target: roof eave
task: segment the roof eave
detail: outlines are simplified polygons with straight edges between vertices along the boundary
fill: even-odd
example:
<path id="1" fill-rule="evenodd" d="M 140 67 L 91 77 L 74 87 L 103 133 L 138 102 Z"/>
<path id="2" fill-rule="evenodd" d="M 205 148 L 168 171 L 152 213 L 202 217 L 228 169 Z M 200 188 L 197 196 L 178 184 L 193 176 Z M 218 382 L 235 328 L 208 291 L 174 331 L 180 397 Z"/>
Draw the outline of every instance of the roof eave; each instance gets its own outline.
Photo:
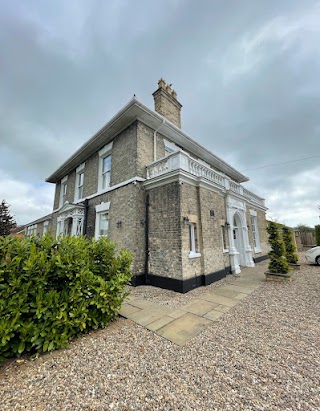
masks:
<path id="1" fill-rule="evenodd" d="M 148 125 L 158 128 L 162 123 L 161 134 L 171 137 L 174 142 L 179 144 L 206 161 L 214 167 L 223 172 L 228 176 L 240 183 L 250 180 L 227 163 L 198 143 L 168 120 L 156 112 L 151 110 L 143 104 L 133 97 L 121 110 L 112 117 L 110 121 L 106 124 L 85 143 L 71 156 L 51 175 L 46 180 L 47 182 L 56 183 L 82 162 L 105 144 L 109 142 L 126 127 L 136 119 L 139 118 Z M 109 130 L 109 135 L 104 140 L 99 142 L 99 137 Z"/>

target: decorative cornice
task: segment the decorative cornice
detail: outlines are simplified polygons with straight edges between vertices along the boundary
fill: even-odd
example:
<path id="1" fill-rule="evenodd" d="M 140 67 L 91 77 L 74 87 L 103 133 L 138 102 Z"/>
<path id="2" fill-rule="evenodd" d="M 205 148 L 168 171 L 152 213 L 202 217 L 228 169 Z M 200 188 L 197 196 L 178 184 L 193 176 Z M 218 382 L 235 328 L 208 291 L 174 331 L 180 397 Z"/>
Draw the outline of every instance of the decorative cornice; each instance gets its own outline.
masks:
<path id="1" fill-rule="evenodd" d="M 234 168 L 202 146 L 168 120 L 158 113 L 150 109 L 141 103 L 134 97 L 105 125 L 84 144 L 49 177 L 46 180 L 47 182 L 56 183 L 86 160 L 89 156 L 98 151 L 104 146 L 112 141 L 116 136 L 130 125 L 138 118 L 145 124 L 153 129 L 157 128 L 162 124 L 161 134 L 168 138 L 172 141 L 224 173 L 233 179 L 238 182 L 243 182 L 249 179 Z"/>

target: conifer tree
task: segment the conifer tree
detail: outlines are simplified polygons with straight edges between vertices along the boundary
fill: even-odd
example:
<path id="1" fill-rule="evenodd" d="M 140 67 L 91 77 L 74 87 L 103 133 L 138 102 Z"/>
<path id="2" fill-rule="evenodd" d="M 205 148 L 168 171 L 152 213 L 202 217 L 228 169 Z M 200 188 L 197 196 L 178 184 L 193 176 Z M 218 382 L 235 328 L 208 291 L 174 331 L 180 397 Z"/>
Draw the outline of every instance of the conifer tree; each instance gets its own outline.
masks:
<path id="1" fill-rule="evenodd" d="M 296 264 L 298 261 L 298 256 L 296 253 L 296 247 L 294 243 L 292 231 L 288 227 L 284 226 L 282 230 L 283 242 L 284 242 L 285 250 L 285 256 L 289 264 Z"/>
<path id="2" fill-rule="evenodd" d="M 268 267 L 270 272 L 277 273 L 281 273 L 286 274 L 289 270 L 289 266 L 287 261 L 284 256 L 285 252 L 285 248 L 280 235 L 279 230 L 279 224 L 270 221 L 267 228 L 267 231 L 269 235 L 269 243 L 271 247 L 271 251 L 268 253 L 270 260 L 270 262 Z"/>
<path id="3" fill-rule="evenodd" d="M 3 199 L 1 203 L 0 203 L 0 235 L 1 237 L 5 237 L 9 235 L 11 231 L 12 228 L 16 227 L 16 222 L 14 217 L 10 215 L 9 209 L 9 205 Z"/>

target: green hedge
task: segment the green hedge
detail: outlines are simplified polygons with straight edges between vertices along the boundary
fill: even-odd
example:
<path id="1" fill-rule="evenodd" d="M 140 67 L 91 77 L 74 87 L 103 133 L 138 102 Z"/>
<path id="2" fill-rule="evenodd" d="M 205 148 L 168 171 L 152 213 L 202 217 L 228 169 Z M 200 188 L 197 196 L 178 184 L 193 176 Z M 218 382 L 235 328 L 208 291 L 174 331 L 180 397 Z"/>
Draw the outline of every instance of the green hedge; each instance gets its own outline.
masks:
<path id="1" fill-rule="evenodd" d="M 267 227 L 267 231 L 269 235 L 269 243 L 271 247 L 271 251 L 268 254 L 270 261 L 268 268 L 270 272 L 277 273 L 281 273 L 286 274 L 289 270 L 289 266 L 287 261 L 284 255 L 285 253 L 285 248 L 280 235 L 279 230 L 279 224 L 270 221 Z"/>
<path id="2" fill-rule="evenodd" d="M 100 241 L 89 240 L 85 237 L 67 237 L 56 240 L 48 236 L 19 239 L 9 236 L 5 238 L 0 237 L 0 362 L 6 357 L 16 356 L 26 352 L 44 352 L 67 346 L 70 339 L 89 330 L 104 326 L 116 316 L 126 295 L 125 288 L 132 276 L 130 269 L 132 257 L 129 251 L 123 249 L 117 258 L 115 254 L 115 245 L 103 237 Z"/>
<path id="3" fill-rule="evenodd" d="M 282 231 L 282 235 L 285 248 L 285 256 L 289 264 L 297 264 L 298 260 L 298 256 L 296 253 L 296 245 L 295 247 L 292 231 L 291 229 L 285 226 L 283 226 Z"/>

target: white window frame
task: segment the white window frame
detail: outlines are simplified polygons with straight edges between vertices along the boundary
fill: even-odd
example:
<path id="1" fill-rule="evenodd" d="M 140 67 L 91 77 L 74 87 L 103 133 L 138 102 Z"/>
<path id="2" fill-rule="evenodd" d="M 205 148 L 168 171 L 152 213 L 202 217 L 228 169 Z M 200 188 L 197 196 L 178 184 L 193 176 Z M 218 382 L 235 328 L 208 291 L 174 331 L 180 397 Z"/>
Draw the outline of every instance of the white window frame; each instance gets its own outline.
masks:
<path id="1" fill-rule="evenodd" d="M 47 220 L 48 221 L 44 221 L 43 226 L 43 236 L 48 233 L 48 229 L 49 221 Z"/>
<path id="2" fill-rule="evenodd" d="M 37 234 L 37 224 L 33 224 L 33 225 L 27 227 L 27 236 L 30 237 Z"/>
<path id="3" fill-rule="evenodd" d="M 201 256 L 196 247 L 196 240 L 197 236 L 196 231 L 196 223 L 190 223 L 188 224 L 189 236 L 189 258 L 196 258 Z"/>
<path id="4" fill-rule="evenodd" d="M 104 202 L 100 204 L 95 206 L 96 213 L 95 232 L 95 239 L 97 240 L 101 237 L 99 233 L 100 227 L 100 219 L 102 215 L 109 214 L 110 202 Z M 106 235 L 108 237 L 109 235 L 110 234 Z"/>
<path id="5" fill-rule="evenodd" d="M 67 186 L 68 176 L 66 176 L 61 180 L 60 185 L 60 197 L 59 204 L 61 208 L 65 203 L 66 201 Z M 65 194 L 64 192 L 65 190 Z"/>
<path id="6" fill-rule="evenodd" d="M 177 145 L 173 143 L 168 140 L 164 139 L 165 152 L 165 156 L 167 156 L 171 154 L 180 150 L 180 149 Z"/>
<path id="7" fill-rule="evenodd" d="M 251 227 L 253 239 L 253 242 L 254 250 L 257 254 L 257 252 L 261 252 L 261 248 L 259 232 L 258 227 L 257 216 L 257 212 L 254 210 L 249 210 L 250 214 L 251 223 Z"/>
<path id="8" fill-rule="evenodd" d="M 75 189 L 74 200 L 75 202 L 83 199 L 83 194 L 84 180 L 84 175 L 85 163 L 82 163 L 76 170 Z M 82 194 L 80 197 L 79 194 L 79 189 L 82 188 Z M 83 175 L 83 180 L 82 185 L 80 185 L 81 179 L 81 175 Z"/>
<path id="9" fill-rule="evenodd" d="M 226 227 L 225 225 L 221 225 L 221 237 L 223 253 L 228 253 L 229 251 L 229 247 L 226 247 L 225 249 L 225 242 L 227 246 L 227 236 Z"/>
<path id="10" fill-rule="evenodd" d="M 99 152 L 99 166 L 98 185 L 98 192 L 102 192 L 107 191 L 110 187 L 110 180 L 109 182 L 109 186 L 105 187 L 103 187 L 103 165 L 104 159 L 110 156 L 111 158 L 111 163 L 112 161 L 111 152 L 113 144 L 113 141 L 102 148 Z M 110 178 L 111 176 L 111 169 L 112 165 L 111 164 L 110 171 Z"/>

